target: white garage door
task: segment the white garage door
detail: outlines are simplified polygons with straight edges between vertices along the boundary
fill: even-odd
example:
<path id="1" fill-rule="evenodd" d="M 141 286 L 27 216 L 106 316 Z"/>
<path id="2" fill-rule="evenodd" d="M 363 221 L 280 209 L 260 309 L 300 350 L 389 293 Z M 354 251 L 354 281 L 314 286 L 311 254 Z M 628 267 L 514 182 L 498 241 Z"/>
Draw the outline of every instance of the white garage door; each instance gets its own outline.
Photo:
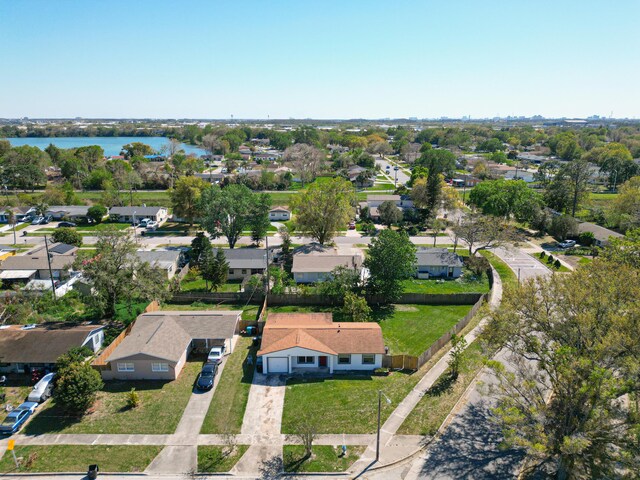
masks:
<path id="1" fill-rule="evenodd" d="M 267 364 L 269 374 L 274 373 L 288 373 L 288 359 L 285 357 L 269 357 L 268 360 L 268 366 Z"/>

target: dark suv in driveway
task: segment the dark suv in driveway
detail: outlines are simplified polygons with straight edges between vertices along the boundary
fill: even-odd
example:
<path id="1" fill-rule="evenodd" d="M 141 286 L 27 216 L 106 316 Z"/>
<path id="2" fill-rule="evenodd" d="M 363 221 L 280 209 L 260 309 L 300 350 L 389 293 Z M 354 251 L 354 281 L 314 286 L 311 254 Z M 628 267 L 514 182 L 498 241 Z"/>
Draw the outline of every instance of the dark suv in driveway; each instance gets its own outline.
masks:
<path id="1" fill-rule="evenodd" d="M 203 367 L 199 375 L 196 385 L 197 389 L 202 390 L 210 390 L 213 386 L 215 376 L 217 372 L 218 364 L 213 362 L 207 362 Z"/>

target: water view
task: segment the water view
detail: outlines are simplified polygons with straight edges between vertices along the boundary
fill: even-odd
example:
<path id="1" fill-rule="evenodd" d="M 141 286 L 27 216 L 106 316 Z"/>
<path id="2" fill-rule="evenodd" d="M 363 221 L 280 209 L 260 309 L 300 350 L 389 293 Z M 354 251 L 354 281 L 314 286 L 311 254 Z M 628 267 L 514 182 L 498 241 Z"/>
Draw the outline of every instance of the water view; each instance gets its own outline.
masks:
<path id="1" fill-rule="evenodd" d="M 60 148 L 66 149 L 94 145 L 98 145 L 103 148 L 106 156 L 119 155 L 123 146 L 129 143 L 136 142 L 141 142 L 149 145 L 155 150 L 159 152 L 161 148 L 169 143 L 169 139 L 162 137 L 29 137 L 21 138 L 14 137 L 6 139 L 10 141 L 12 146 L 21 146 L 25 145 L 34 146 L 44 150 L 51 143 Z M 180 144 L 187 154 L 192 153 L 199 155 L 204 153 L 204 149 L 190 145 Z"/>

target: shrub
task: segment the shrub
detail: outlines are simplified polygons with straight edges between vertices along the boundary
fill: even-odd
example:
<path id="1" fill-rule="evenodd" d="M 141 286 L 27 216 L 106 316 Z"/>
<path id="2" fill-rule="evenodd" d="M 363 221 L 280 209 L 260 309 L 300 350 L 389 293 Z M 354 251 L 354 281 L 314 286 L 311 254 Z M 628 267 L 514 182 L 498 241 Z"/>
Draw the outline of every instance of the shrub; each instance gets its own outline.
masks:
<path id="1" fill-rule="evenodd" d="M 139 406 L 140 404 L 140 398 L 138 392 L 134 389 L 136 388 L 132 388 L 127 397 L 127 406 L 130 408 L 135 408 Z"/>
<path id="2" fill-rule="evenodd" d="M 543 250 L 541 253 L 540 251 L 539 258 L 541 259 L 545 259 L 546 255 L 546 254 Z"/>
<path id="3" fill-rule="evenodd" d="M 578 240 L 581 245 L 588 247 L 588 246 L 592 246 L 595 242 L 595 238 L 593 233 L 591 232 L 583 232 L 578 236 Z"/>
<path id="4" fill-rule="evenodd" d="M 557 269 L 560 269 L 561 268 L 561 264 L 559 260 L 557 258 L 554 263 L 554 267 Z"/>
<path id="5" fill-rule="evenodd" d="M 82 235 L 73 228 L 62 227 L 64 228 L 56 228 L 52 234 L 52 240 L 57 243 L 58 242 L 76 246 L 81 247 L 83 242 Z"/>
<path id="6" fill-rule="evenodd" d="M 100 374 L 87 363 L 74 362 L 70 364 L 63 369 L 58 371 L 58 376 L 54 393 L 54 398 L 57 404 L 61 405 L 68 413 L 74 414 L 79 416 L 85 413 L 87 409 L 93 405 L 98 391 L 104 386 Z"/>
<path id="7" fill-rule="evenodd" d="M 551 255 L 549 255 L 547 260 L 547 264 L 550 264 L 554 262 L 554 257 Z"/>
<path id="8" fill-rule="evenodd" d="M 489 261 L 484 257 L 480 256 L 469 256 L 464 259 L 464 262 L 467 268 L 472 271 L 473 274 L 479 277 L 489 269 L 490 267 Z"/>

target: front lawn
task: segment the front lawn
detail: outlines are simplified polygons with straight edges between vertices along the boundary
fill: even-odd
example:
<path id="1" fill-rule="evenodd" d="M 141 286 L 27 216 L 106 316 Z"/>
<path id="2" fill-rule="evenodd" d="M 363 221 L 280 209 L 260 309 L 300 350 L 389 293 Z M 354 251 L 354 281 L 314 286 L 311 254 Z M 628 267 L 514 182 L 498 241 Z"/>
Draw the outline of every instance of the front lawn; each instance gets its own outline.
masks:
<path id="1" fill-rule="evenodd" d="M 227 472 L 233 468 L 238 461 L 244 454 L 248 448 L 248 445 L 237 445 L 231 453 L 225 452 L 225 447 L 217 446 L 211 446 L 199 445 L 197 450 L 198 460 L 198 465 L 197 469 L 199 473 L 212 473 Z"/>
<path id="2" fill-rule="evenodd" d="M 351 375 L 337 375 L 329 378 L 289 379 L 287 382 L 282 423 L 282 432 L 288 434 L 294 433 L 295 425 L 300 419 L 304 419 L 314 426 L 319 434 L 370 434 L 376 432 L 377 420 L 378 390 L 382 390 L 392 401 L 392 405 L 382 402 L 382 422 L 384 422 L 392 412 L 422 377 L 418 373 L 394 372 L 387 376 Z"/>
<path id="3" fill-rule="evenodd" d="M 240 337 L 232 353 L 227 360 L 202 427 L 201 433 L 206 434 L 240 433 L 250 388 L 253 378 L 257 348 L 252 346 L 252 337 Z M 248 355 L 251 355 L 253 361 L 251 365 L 247 365 L 245 361 Z"/>
<path id="4" fill-rule="evenodd" d="M 285 445 L 283 448 L 283 459 L 285 472 L 344 472 L 362 455 L 366 447 L 362 446 L 347 446 L 347 455 L 343 457 L 341 447 L 342 446 L 312 445 L 312 457 L 304 459 L 305 449 L 303 445 Z"/>
<path id="5" fill-rule="evenodd" d="M 394 305 L 384 308 L 373 308 L 372 320 L 378 322 L 382 330 L 385 343 L 391 355 L 403 354 L 419 356 L 423 352 L 470 311 L 472 305 L 448 305 L 444 306 L 422 305 Z M 333 312 L 334 321 L 350 321 L 344 317 L 339 308 L 309 306 L 305 307 L 293 306 L 286 306 L 282 307 L 269 307 L 269 312 Z"/>
<path id="6" fill-rule="evenodd" d="M 25 428 L 24 433 L 31 435 L 47 433 L 87 433 L 138 434 L 168 434 L 173 433 L 190 398 L 195 380 L 202 365 L 202 361 L 188 361 L 176 381 L 169 382 L 157 381 L 106 381 L 103 391 L 99 392 L 97 400 L 91 411 L 81 418 L 70 416 L 64 412 L 53 402 L 39 413 L 34 418 Z M 133 409 L 127 408 L 127 395 L 134 387 L 140 396 L 141 405 Z"/>
<path id="7" fill-rule="evenodd" d="M 481 250 L 480 254 L 487 258 L 487 259 L 497 272 L 501 279 L 502 283 L 504 287 L 508 286 L 512 286 L 514 287 L 518 285 L 518 281 L 517 277 L 511 268 L 503 261 L 493 253 L 489 251 L 485 250 Z"/>
<path id="8" fill-rule="evenodd" d="M 28 395 L 32 389 L 30 376 L 19 374 L 6 374 L 7 378 L 6 387 L 0 387 L 0 395 L 5 394 L 7 399 L 3 402 L 0 402 L 0 423 L 4 420 L 9 412 L 5 408 L 5 406 L 10 404 L 11 406 L 16 407 L 20 404 L 26 401 Z"/>
<path id="9" fill-rule="evenodd" d="M 142 472 L 158 454 L 162 448 L 161 446 L 124 445 L 120 446 L 102 445 L 52 445 L 50 446 L 17 446 L 15 450 L 16 456 L 22 459 L 19 472 L 24 473 L 55 472 L 86 472 L 90 464 L 97 464 L 102 472 Z M 11 453 L 7 451 L 0 460 L 0 473 L 16 473 L 14 461 Z"/>

